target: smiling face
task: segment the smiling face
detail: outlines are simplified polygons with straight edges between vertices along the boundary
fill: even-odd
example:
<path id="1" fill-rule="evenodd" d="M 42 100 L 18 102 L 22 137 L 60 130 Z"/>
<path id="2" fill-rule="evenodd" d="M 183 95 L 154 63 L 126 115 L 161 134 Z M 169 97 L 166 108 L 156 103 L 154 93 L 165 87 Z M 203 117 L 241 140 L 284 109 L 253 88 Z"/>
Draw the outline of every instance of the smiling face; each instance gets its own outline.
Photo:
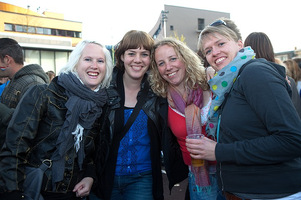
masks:
<path id="1" fill-rule="evenodd" d="M 142 79 L 144 75 L 147 71 L 149 67 L 150 63 L 150 51 L 148 50 L 146 50 L 142 47 L 135 49 L 130 49 L 126 50 L 122 56 L 121 55 L 121 59 L 124 63 L 125 71 L 125 75 L 124 73 L 125 78 L 129 78 L 135 80 L 142 80 Z"/>
<path id="2" fill-rule="evenodd" d="M 77 72 L 79 77 L 84 84 L 85 85 L 92 90 L 94 90 L 99 86 L 101 82 L 104 78 L 106 73 L 106 64 L 105 55 L 102 47 L 96 44 L 87 44 L 85 48 L 84 48 L 81 56 L 76 66 L 76 70 Z"/>
<path id="3" fill-rule="evenodd" d="M 184 88 L 184 81 L 186 74 L 186 66 L 184 62 L 180 60 L 175 51 L 174 48 L 168 45 L 163 45 L 156 48 L 155 53 L 155 61 L 158 68 L 158 70 L 163 79 L 167 81 L 168 83 L 177 88 L 180 90 Z"/>
<path id="4" fill-rule="evenodd" d="M 203 51 L 205 55 L 206 59 L 210 65 L 211 66 L 217 71 L 221 70 L 221 69 L 229 64 L 236 56 L 238 52 L 242 47 L 243 49 L 243 44 L 241 40 L 237 42 L 233 40 L 229 40 L 229 39 L 221 35 L 222 34 L 214 33 L 215 34 L 210 33 L 204 39 L 202 43 L 203 43 Z"/>

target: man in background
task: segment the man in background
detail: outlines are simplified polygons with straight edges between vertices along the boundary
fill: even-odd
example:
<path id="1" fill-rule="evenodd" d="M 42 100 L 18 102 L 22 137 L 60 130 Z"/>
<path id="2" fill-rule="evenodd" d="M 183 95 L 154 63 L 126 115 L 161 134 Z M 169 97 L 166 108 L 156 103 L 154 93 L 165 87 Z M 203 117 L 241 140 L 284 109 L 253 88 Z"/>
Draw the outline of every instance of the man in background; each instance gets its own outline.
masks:
<path id="1" fill-rule="evenodd" d="M 0 98 L 0 147 L 1 149 L 5 140 L 6 129 L 14 111 L 23 95 L 31 86 L 39 84 L 43 84 L 48 83 L 48 77 L 44 71 L 40 66 L 36 64 L 32 64 L 24 66 L 24 60 L 22 48 L 15 40 L 8 38 L 0 38 L 0 77 L 7 77 L 10 79 L 10 83 L 6 86 Z"/>

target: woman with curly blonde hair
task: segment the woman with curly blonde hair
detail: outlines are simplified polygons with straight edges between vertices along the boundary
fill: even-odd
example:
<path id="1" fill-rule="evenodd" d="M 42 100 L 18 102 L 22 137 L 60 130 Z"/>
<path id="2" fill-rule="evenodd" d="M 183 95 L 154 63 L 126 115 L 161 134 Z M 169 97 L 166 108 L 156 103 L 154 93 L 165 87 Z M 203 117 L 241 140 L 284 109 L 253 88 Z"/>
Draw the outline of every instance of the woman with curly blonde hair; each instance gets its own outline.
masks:
<path id="1" fill-rule="evenodd" d="M 203 67 L 200 59 L 197 54 L 196 54 L 186 45 L 182 42 L 176 39 L 172 38 L 167 38 L 156 43 L 153 48 L 151 66 L 150 76 L 150 80 L 152 87 L 153 91 L 157 94 L 165 98 L 167 94 L 167 88 L 170 83 L 161 76 L 155 60 L 155 55 L 154 53 L 158 47 L 166 45 L 173 47 L 178 57 L 185 63 L 186 67 L 186 73 L 185 80 L 183 80 L 188 88 L 194 89 L 199 86 L 204 90 L 209 90 L 209 85 L 207 84 L 205 68 Z"/>
<path id="2" fill-rule="evenodd" d="M 154 44 L 152 51 L 151 67 L 150 76 L 150 84 L 154 92 L 158 95 L 166 98 L 168 103 L 165 107 L 163 105 L 160 113 L 164 123 L 162 137 L 164 160 L 165 167 L 171 188 L 175 184 L 177 180 L 180 181 L 188 176 L 188 184 L 190 199 L 207 200 L 216 200 L 218 189 L 215 177 L 215 162 L 204 161 L 201 165 L 195 165 L 192 161 L 186 146 L 186 137 L 193 134 L 199 134 L 214 140 L 215 136 L 207 135 L 205 130 L 207 122 L 207 116 L 211 102 L 211 93 L 207 83 L 205 70 L 198 55 L 182 42 L 174 38 L 166 38 Z M 181 170 L 180 167 L 186 167 L 186 170 Z M 180 158 L 175 156 L 181 154 Z M 179 160 L 183 161 L 179 165 Z"/>

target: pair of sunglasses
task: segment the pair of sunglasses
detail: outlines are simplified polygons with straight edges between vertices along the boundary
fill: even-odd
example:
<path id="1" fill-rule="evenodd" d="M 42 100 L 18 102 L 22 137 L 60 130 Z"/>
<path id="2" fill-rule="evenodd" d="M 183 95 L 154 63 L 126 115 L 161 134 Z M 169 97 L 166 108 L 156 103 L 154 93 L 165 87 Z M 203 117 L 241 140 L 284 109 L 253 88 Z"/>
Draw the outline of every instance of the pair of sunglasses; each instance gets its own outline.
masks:
<path id="1" fill-rule="evenodd" d="M 221 20 L 216 20 L 218 21 L 215 21 L 208 26 L 211 26 L 216 27 L 222 25 L 227 26 L 227 23 L 225 21 Z"/>

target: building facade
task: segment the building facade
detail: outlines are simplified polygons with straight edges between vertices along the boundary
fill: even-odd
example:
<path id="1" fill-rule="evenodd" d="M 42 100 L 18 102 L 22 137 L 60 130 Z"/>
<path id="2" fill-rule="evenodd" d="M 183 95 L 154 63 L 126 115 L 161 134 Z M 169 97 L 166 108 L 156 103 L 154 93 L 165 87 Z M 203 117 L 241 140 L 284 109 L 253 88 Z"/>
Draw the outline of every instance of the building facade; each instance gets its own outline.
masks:
<path id="1" fill-rule="evenodd" d="M 168 36 L 176 37 L 183 41 L 193 50 L 197 52 L 197 47 L 198 37 L 200 33 L 204 28 L 206 26 L 212 22 L 216 19 L 222 17 L 230 18 L 230 13 L 213 11 L 191 8 L 181 7 L 169 5 L 164 5 L 164 9 L 161 13 L 157 22 L 153 29 L 149 32 L 155 39 L 159 39 L 163 37 L 170 37 Z"/>
<path id="2" fill-rule="evenodd" d="M 67 62 L 70 53 L 76 45 L 81 40 L 82 34 L 82 22 L 70 21 L 64 19 L 64 15 L 62 14 L 46 11 L 42 14 L 32 11 L 32 10 L 1 2 L 0 3 L 0 38 L 8 37 L 17 40 L 24 50 L 25 62 L 27 64 L 35 63 L 41 65 L 45 72 L 51 70 L 57 73 Z"/>

